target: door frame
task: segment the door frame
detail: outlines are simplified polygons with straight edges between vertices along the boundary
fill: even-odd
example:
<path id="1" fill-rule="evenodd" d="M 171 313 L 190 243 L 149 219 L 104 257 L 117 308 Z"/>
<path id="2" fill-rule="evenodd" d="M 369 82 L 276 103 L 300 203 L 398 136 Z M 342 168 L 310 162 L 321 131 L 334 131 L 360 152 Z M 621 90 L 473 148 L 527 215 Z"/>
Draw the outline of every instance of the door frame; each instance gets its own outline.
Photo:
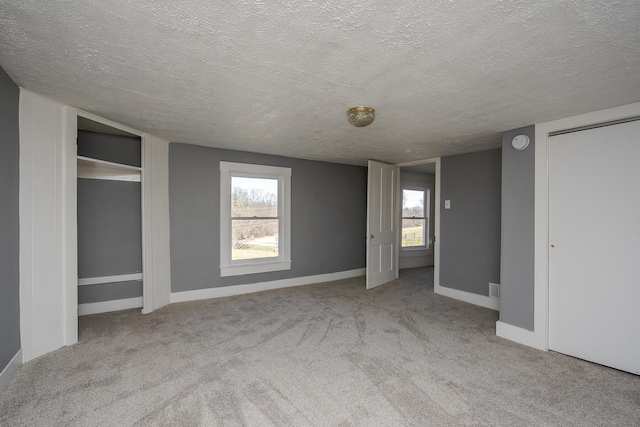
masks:
<path id="1" fill-rule="evenodd" d="M 151 313 L 154 309 L 153 249 L 152 209 L 148 206 L 152 198 L 152 184 L 149 178 L 149 172 L 152 165 L 151 146 L 152 136 L 148 134 L 129 127 L 81 110 L 77 110 L 77 116 L 141 137 L 141 183 L 142 259 L 142 272 L 143 300 L 142 313 Z M 69 247 L 68 257 L 77 259 L 77 215 L 77 186 L 69 186 L 67 204 L 68 212 L 73 215 L 74 237 Z M 77 169 L 74 164 L 68 166 L 67 172 L 77 179 Z M 74 308 L 69 300 L 67 308 L 70 317 L 72 311 L 77 315 L 77 299 Z M 66 286 L 72 286 L 70 280 Z M 75 145 L 76 132 L 73 143 Z M 75 125 L 77 130 L 77 120 Z M 77 262 L 75 267 L 77 272 Z"/>
<path id="2" fill-rule="evenodd" d="M 153 240 L 153 233 L 151 217 L 152 209 L 146 208 L 152 196 L 151 192 L 152 188 L 148 178 L 151 165 L 150 135 L 90 113 L 68 107 L 70 111 L 66 122 L 65 139 L 68 154 L 65 166 L 65 194 L 66 228 L 65 232 L 66 242 L 65 261 L 66 293 L 69 297 L 65 302 L 66 332 L 65 346 L 77 343 L 78 327 L 77 319 L 78 315 L 77 288 L 78 284 L 77 273 L 77 160 L 77 117 L 82 117 L 137 136 L 141 137 L 141 190 L 142 226 L 143 292 L 143 302 L 142 313 L 149 313 L 154 310 L 153 251 L 151 247 Z"/>
<path id="3" fill-rule="evenodd" d="M 635 117 L 640 115 L 640 102 L 621 106 L 538 124 L 535 125 L 535 144 L 534 148 L 535 164 L 534 168 L 535 180 L 534 205 L 535 203 L 534 222 L 535 235 L 534 240 L 534 331 L 529 331 L 518 328 L 512 328 L 501 336 L 532 347 L 548 351 L 549 320 L 549 202 L 548 150 L 550 134 L 567 130 Z"/>
<path id="4" fill-rule="evenodd" d="M 433 246 L 434 260 L 434 292 L 440 294 L 443 288 L 440 284 L 440 214 L 441 192 L 441 157 L 436 157 L 427 159 L 398 163 L 395 165 L 399 168 L 424 164 L 429 163 L 435 163 L 435 196 L 434 211 L 435 213 L 433 234 L 434 238 Z M 401 208 L 402 204 L 400 199 L 399 206 L 398 219 L 400 222 L 400 227 L 398 227 L 398 235 L 397 239 L 398 243 L 396 251 L 396 262 L 399 262 L 399 257 L 400 247 L 399 247 L 401 228 Z M 400 183 L 402 171 L 398 177 L 398 186 L 397 197 L 401 198 Z"/>

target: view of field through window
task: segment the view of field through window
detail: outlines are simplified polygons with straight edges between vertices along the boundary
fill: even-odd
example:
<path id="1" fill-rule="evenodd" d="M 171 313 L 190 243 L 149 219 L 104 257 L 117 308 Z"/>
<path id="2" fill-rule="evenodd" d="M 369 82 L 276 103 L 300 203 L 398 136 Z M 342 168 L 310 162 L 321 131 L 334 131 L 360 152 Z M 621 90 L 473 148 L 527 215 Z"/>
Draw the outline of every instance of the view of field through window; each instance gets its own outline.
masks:
<path id="1" fill-rule="evenodd" d="M 278 180 L 265 178 L 231 177 L 232 192 L 231 209 L 232 241 L 232 260 L 271 258 L 278 257 L 278 232 L 279 228 L 278 207 Z"/>
<path id="2" fill-rule="evenodd" d="M 412 247 L 425 246 L 427 221 L 425 213 L 425 196 L 427 193 L 423 190 L 413 190 L 403 189 L 402 220 L 402 232 L 401 247 Z"/>

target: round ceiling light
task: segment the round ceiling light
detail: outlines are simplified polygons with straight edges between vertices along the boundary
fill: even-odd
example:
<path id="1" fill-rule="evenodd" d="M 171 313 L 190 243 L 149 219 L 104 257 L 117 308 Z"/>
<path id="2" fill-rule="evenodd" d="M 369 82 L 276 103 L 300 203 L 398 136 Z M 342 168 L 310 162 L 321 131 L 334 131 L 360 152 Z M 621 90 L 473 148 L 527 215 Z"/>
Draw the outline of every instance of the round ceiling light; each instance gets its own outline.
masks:
<path id="1" fill-rule="evenodd" d="M 370 125 L 374 121 L 375 117 L 375 111 L 372 107 L 362 106 L 357 106 L 349 109 L 347 113 L 347 117 L 350 124 L 356 127 L 364 127 Z"/>

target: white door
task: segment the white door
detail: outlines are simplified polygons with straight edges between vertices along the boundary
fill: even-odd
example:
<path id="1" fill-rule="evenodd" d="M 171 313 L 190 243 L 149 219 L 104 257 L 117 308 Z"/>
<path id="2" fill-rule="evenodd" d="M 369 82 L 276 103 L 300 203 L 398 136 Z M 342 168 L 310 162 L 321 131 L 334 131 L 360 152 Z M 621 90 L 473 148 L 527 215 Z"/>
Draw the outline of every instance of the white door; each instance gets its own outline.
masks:
<path id="1" fill-rule="evenodd" d="M 398 277 L 398 270 L 396 253 L 397 221 L 395 216 L 396 190 L 398 175 L 398 168 L 394 165 L 390 165 L 373 161 L 368 161 L 367 244 L 366 287 L 369 289 L 390 282 Z"/>
<path id="2" fill-rule="evenodd" d="M 549 348 L 573 356 L 636 374 L 640 373 L 640 241 L 640 121 L 636 121 L 554 136 L 549 141 Z"/>

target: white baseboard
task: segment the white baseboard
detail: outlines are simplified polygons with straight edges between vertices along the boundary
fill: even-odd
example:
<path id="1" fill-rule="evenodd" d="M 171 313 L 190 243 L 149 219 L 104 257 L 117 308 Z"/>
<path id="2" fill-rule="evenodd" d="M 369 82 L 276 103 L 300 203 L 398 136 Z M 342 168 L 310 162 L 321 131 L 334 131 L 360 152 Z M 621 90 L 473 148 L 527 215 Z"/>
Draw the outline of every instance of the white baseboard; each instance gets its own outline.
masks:
<path id="1" fill-rule="evenodd" d="M 547 348 L 539 342 L 538 336 L 532 331 L 519 327 L 499 321 L 496 321 L 496 336 L 510 340 L 518 343 L 527 346 L 542 350 L 547 350 Z"/>
<path id="2" fill-rule="evenodd" d="M 143 308 L 143 297 L 135 297 L 132 298 L 108 301 L 92 303 L 78 304 L 78 316 L 90 315 L 136 308 Z"/>
<path id="3" fill-rule="evenodd" d="M 15 375 L 17 371 L 22 364 L 23 356 L 22 347 L 15 355 L 3 370 L 0 374 L 0 394 L 4 391 L 11 381 Z"/>
<path id="4" fill-rule="evenodd" d="M 170 302 L 174 303 L 199 300 L 226 297 L 276 289 L 299 286 L 345 279 L 362 276 L 366 274 L 366 270 L 364 268 L 346 271 L 317 275 L 263 282 L 214 288 L 210 288 L 190 291 L 176 292 L 171 292 Z"/>
<path id="5" fill-rule="evenodd" d="M 434 293 L 466 302 L 472 304 L 494 310 L 499 311 L 499 300 L 486 296 L 468 292 L 446 287 L 437 285 L 434 285 Z"/>

